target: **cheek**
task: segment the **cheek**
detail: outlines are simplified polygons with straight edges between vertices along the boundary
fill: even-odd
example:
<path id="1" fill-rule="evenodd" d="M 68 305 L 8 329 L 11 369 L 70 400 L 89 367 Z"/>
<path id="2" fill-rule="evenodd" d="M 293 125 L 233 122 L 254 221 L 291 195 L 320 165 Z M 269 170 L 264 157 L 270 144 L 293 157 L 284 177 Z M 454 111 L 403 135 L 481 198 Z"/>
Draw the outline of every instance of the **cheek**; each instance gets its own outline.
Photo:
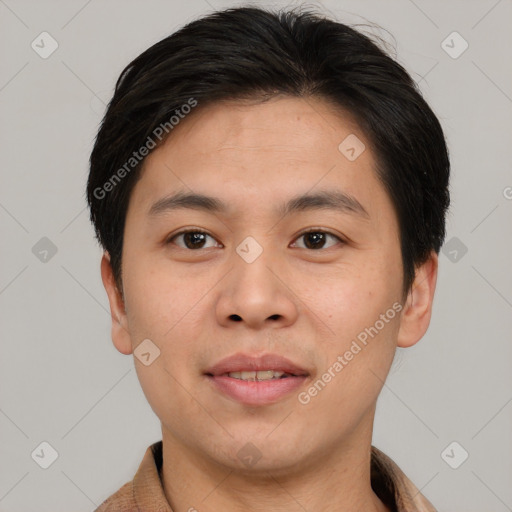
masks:
<path id="1" fill-rule="evenodd" d="M 310 386 L 300 398 L 300 402 L 310 409 L 309 414 L 316 418 L 318 422 L 343 426 L 349 430 L 357 427 L 358 422 L 373 406 L 381 390 L 394 358 L 398 328 L 398 315 L 390 303 L 377 308 L 373 304 L 370 312 L 367 303 L 363 314 L 347 314 L 339 317 L 337 336 L 334 342 L 328 344 L 321 342 L 325 355 L 322 365 Z"/>
<path id="2" fill-rule="evenodd" d="M 329 328 L 324 335 L 319 336 L 317 344 L 324 353 L 322 360 L 323 365 L 317 378 L 328 382 L 324 390 L 321 383 L 317 386 L 322 390 L 315 399 L 319 405 L 318 414 L 322 414 L 322 407 L 331 402 L 342 411 L 357 409 L 361 413 L 372 404 L 378 395 L 394 358 L 401 306 L 400 302 L 401 278 L 400 260 L 396 262 L 397 256 L 393 250 L 384 258 L 381 252 L 368 253 L 365 260 L 339 270 L 331 279 L 325 280 L 323 294 L 318 293 L 318 302 L 312 307 L 319 317 L 324 319 Z M 358 404 L 353 401 L 354 395 L 358 397 Z"/>
<path id="3" fill-rule="evenodd" d="M 149 339 L 158 347 L 160 354 L 153 364 L 161 370 L 155 373 L 147 372 L 145 367 L 137 362 L 138 370 L 142 386 L 158 396 L 159 388 L 175 389 L 178 385 L 175 379 L 184 384 L 193 378 L 198 349 L 197 342 L 203 334 L 207 312 L 205 308 L 208 303 L 204 296 L 206 285 L 186 272 L 178 272 L 163 261 L 144 262 L 143 255 L 126 260 L 126 276 L 125 289 L 128 327 L 134 349 L 143 339 Z"/>
<path id="4" fill-rule="evenodd" d="M 341 343 L 356 336 L 361 330 L 374 324 L 381 314 L 385 313 L 400 296 L 401 274 L 381 257 L 373 257 L 369 253 L 366 258 L 361 259 L 350 264 L 344 264 L 324 275 L 317 275 L 302 276 L 301 285 L 296 288 L 297 294 L 308 306 L 322 322 L 318 322 L 321 328 L 325 327 L 325 335 L 327 340 Z"/>
<path id="5" fill-rule="evenodd" d="M 198 351 L 194 341 L 197 337 L 196 319 L 200 309 L 200 293 L 183 283 L 187 280 L 169 274 L 165 269 L 154 264 L 145 266 L 142 258 L 134 258 L 126 261 L 126 276 L 125 285 L 127 317 L 132 344 L 135 350 L 142 340 L 149 339 L 158 347 L 159 355 L 147 366 L 138 360 L 134 361 L 140 385 L 149 404 L 158 417 L 170 422 L 181 423 L 180 418 L 169 418 L 170 411 L 183 410 L 195 410 L 196 405 L 188 393 L 183 392 L 183 388 L 192 389 L 191 381 L 194 374 L 194 353 Z"/>
<path id="6" fill-rule="evenodd" d="M 139 259 L 135 256 L 126 262 L 124 269 L 126 277 L 125 282 L 126 307 L 130 331 L 132 335 L 136 335 L 163 340 L 168 338 L 173 330 L 178 329 L 187 318 L 197 301 L 195 287 L 191 286 L 191 279 L 177 276 L 163 265 L 152 261 L 145 265 L 142 255 Z"/>

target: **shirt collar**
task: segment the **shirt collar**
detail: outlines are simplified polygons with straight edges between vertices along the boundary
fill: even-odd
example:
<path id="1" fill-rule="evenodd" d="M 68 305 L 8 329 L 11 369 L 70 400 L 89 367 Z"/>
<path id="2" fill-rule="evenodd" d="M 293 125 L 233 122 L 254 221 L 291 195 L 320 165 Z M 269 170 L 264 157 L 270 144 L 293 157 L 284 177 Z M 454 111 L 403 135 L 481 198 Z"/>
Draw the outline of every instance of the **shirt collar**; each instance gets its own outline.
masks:
<path id="1" fill-rule="evenodd" d="M 389 507 L 392 512 L 437 512 L 431 503 L 425 498 L 392 460 L 376 447 L 371 446 L 371 482 L 373 490 L 382 501 Z M 147 448 L 144 457 L 132 482 L 132 489 L 134 505 L 145 512 L 173 512 L 165 496 L 160 475 L 162 464 L 162 441 L 158 441 Z"/>

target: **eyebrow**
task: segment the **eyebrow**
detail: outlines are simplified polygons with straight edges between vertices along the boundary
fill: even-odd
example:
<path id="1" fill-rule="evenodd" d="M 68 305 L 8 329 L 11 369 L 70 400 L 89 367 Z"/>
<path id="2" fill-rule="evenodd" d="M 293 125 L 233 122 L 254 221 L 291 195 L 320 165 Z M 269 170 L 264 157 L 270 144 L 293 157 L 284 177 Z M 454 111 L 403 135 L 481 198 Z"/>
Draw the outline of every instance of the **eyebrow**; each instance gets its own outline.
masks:
<path id="1" fill-rule="evenodd" d="M 351 214 L 362 218 L 369 219 L 370 215 L 360 202 L 353 196 L 339 190 L 323 190 L 313 193 L 308 193 L 296 196 L 278 207 L 275 211 L 276 215 L 284 217 L 296 212 L 316 210 L 332 210 L 347 214 Z M 157 216 L 161 214 L 181 209 L 189 209 L 214 213 L 227 214 L 230 210 L 227 204 L 218 198 L 202 194 L 180 191 L 160 199 L 153 204 L 149 211 L 149 216 Z"/>

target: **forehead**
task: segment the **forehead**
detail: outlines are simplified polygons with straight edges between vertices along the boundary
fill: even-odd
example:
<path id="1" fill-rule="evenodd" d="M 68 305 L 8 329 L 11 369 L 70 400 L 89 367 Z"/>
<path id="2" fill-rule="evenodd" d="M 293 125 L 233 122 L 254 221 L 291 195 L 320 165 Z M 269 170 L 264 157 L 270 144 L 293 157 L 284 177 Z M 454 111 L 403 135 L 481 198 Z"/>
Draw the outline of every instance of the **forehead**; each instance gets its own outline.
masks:
<path id="1" fill-rule="evenodd" d="M 196 110 L 180 124 L 167 140 L 166 145 L 168 149 L 178 152 L 185 138 L 187 147 L 195 151 L 197 157 L 217 151 L 217 157 L 222 157 L 222 153 L 236 154 L 237 150 L 245 155 L 252 150 L 256 152 L 263 147 L 275 157 L 281 154 L 286 157 L 307 158 L 310 152 L 328 151 L 325 156 L 338 156 L 338 145 L 348 134 L 357 133 L 360 139 L 365 138 L 352 116 L 339 108 L 335 111 L 333 106 L 320 98 L 297 98 L 284 96 L 273 98 L 264 102 L 254 100 L 238 101 L 224 101 L 210 104 Z"/>
<path id="2" fill-rule="evenodd" d="M 144 205 L 145 210 L 172 191 L 194 192 L 222 197 L 234 208 L 257 204 L 259 208 L 269 207 L 276 211 L 275 204 L 283 204 L 283 197 L 296 197 L 309 191 L 337 189 L 371 206 L 387 200 L 375 173 L 375 163 L 369 141 L 350 115 L 334 109 L 332 105 L 318 98 L 297 98 L 281 97 L 265 102 L 219 102 L 198 108 L 175 127 L 165 143 L 151 153 L 145 160 L 141 178 L 131 196 L 137 206 Z M 356 159 L 350 160 L 344 152 L 347 140 L 361 144 L 355 148 L 358 152 L 365 148 Z"/>

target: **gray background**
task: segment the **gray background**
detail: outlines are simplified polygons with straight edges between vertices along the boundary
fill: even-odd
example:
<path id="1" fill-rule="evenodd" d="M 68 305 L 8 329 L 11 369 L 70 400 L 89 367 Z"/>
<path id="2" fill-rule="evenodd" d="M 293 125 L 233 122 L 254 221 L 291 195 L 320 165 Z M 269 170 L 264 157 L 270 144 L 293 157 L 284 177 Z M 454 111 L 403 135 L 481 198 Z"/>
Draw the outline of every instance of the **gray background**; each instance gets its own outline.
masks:
<path id="1" fill-rule="evenodd" d="M 100 251 L 93 238 L 84 199 L 89 153 L 101 116 L 121 69 L 144 49 L 201 14 L 240 3 L 220 0 L 160 1 L 42 1 L 0 0 L 0 111 L 1 157 L 0 219 L 2 238 L 0 273 L 1 342 L 0 447 L 0 512 L 90 511 L 133 476 L 147 445 L 161 438 L 160 427 L 139 386 L 132 359 L 117 352 L 111 343 L 108 305 L 99 274 Z M 511 1 L 328 0 L 313 3 L 347 24 L 375 22 L 395 37 L 373 27 L 364 30 L 385 38 L 396 50 L 397 58 L 410 71 L 443 124 L 450 148 L 453 169 L 452 204 L 430 329 L 422 341 L 412 349 L 400 350 L 378 403 L 374 443 L 392 457 L 440 511 L 470 511 L 503 512 L 512 509 L 512 343 L 512 229 L 512 143 Z M 470 454 L 458 469 L 450 468 L 440 454 L 454 440 Z M 48 469 L 41 469 L 30 455 L 45 440 L 60 454 Z M 30 45 L 42 31 L 48 31 L 60 46 L 45 60 Z M 469 48 L 455 60 L 440 45 L 455 30 L 469 43 Z M 43 236 L 51 240 L 58 252 L 44 254 L 45 241 L 38 243 Z M 451 454 L 455 461 L 462 453 L 458 447 Z M 296 5 L 277 2 L 261 2 L 265 5 Z M 461 42 L 447 40 L 456 51 Z"/>

